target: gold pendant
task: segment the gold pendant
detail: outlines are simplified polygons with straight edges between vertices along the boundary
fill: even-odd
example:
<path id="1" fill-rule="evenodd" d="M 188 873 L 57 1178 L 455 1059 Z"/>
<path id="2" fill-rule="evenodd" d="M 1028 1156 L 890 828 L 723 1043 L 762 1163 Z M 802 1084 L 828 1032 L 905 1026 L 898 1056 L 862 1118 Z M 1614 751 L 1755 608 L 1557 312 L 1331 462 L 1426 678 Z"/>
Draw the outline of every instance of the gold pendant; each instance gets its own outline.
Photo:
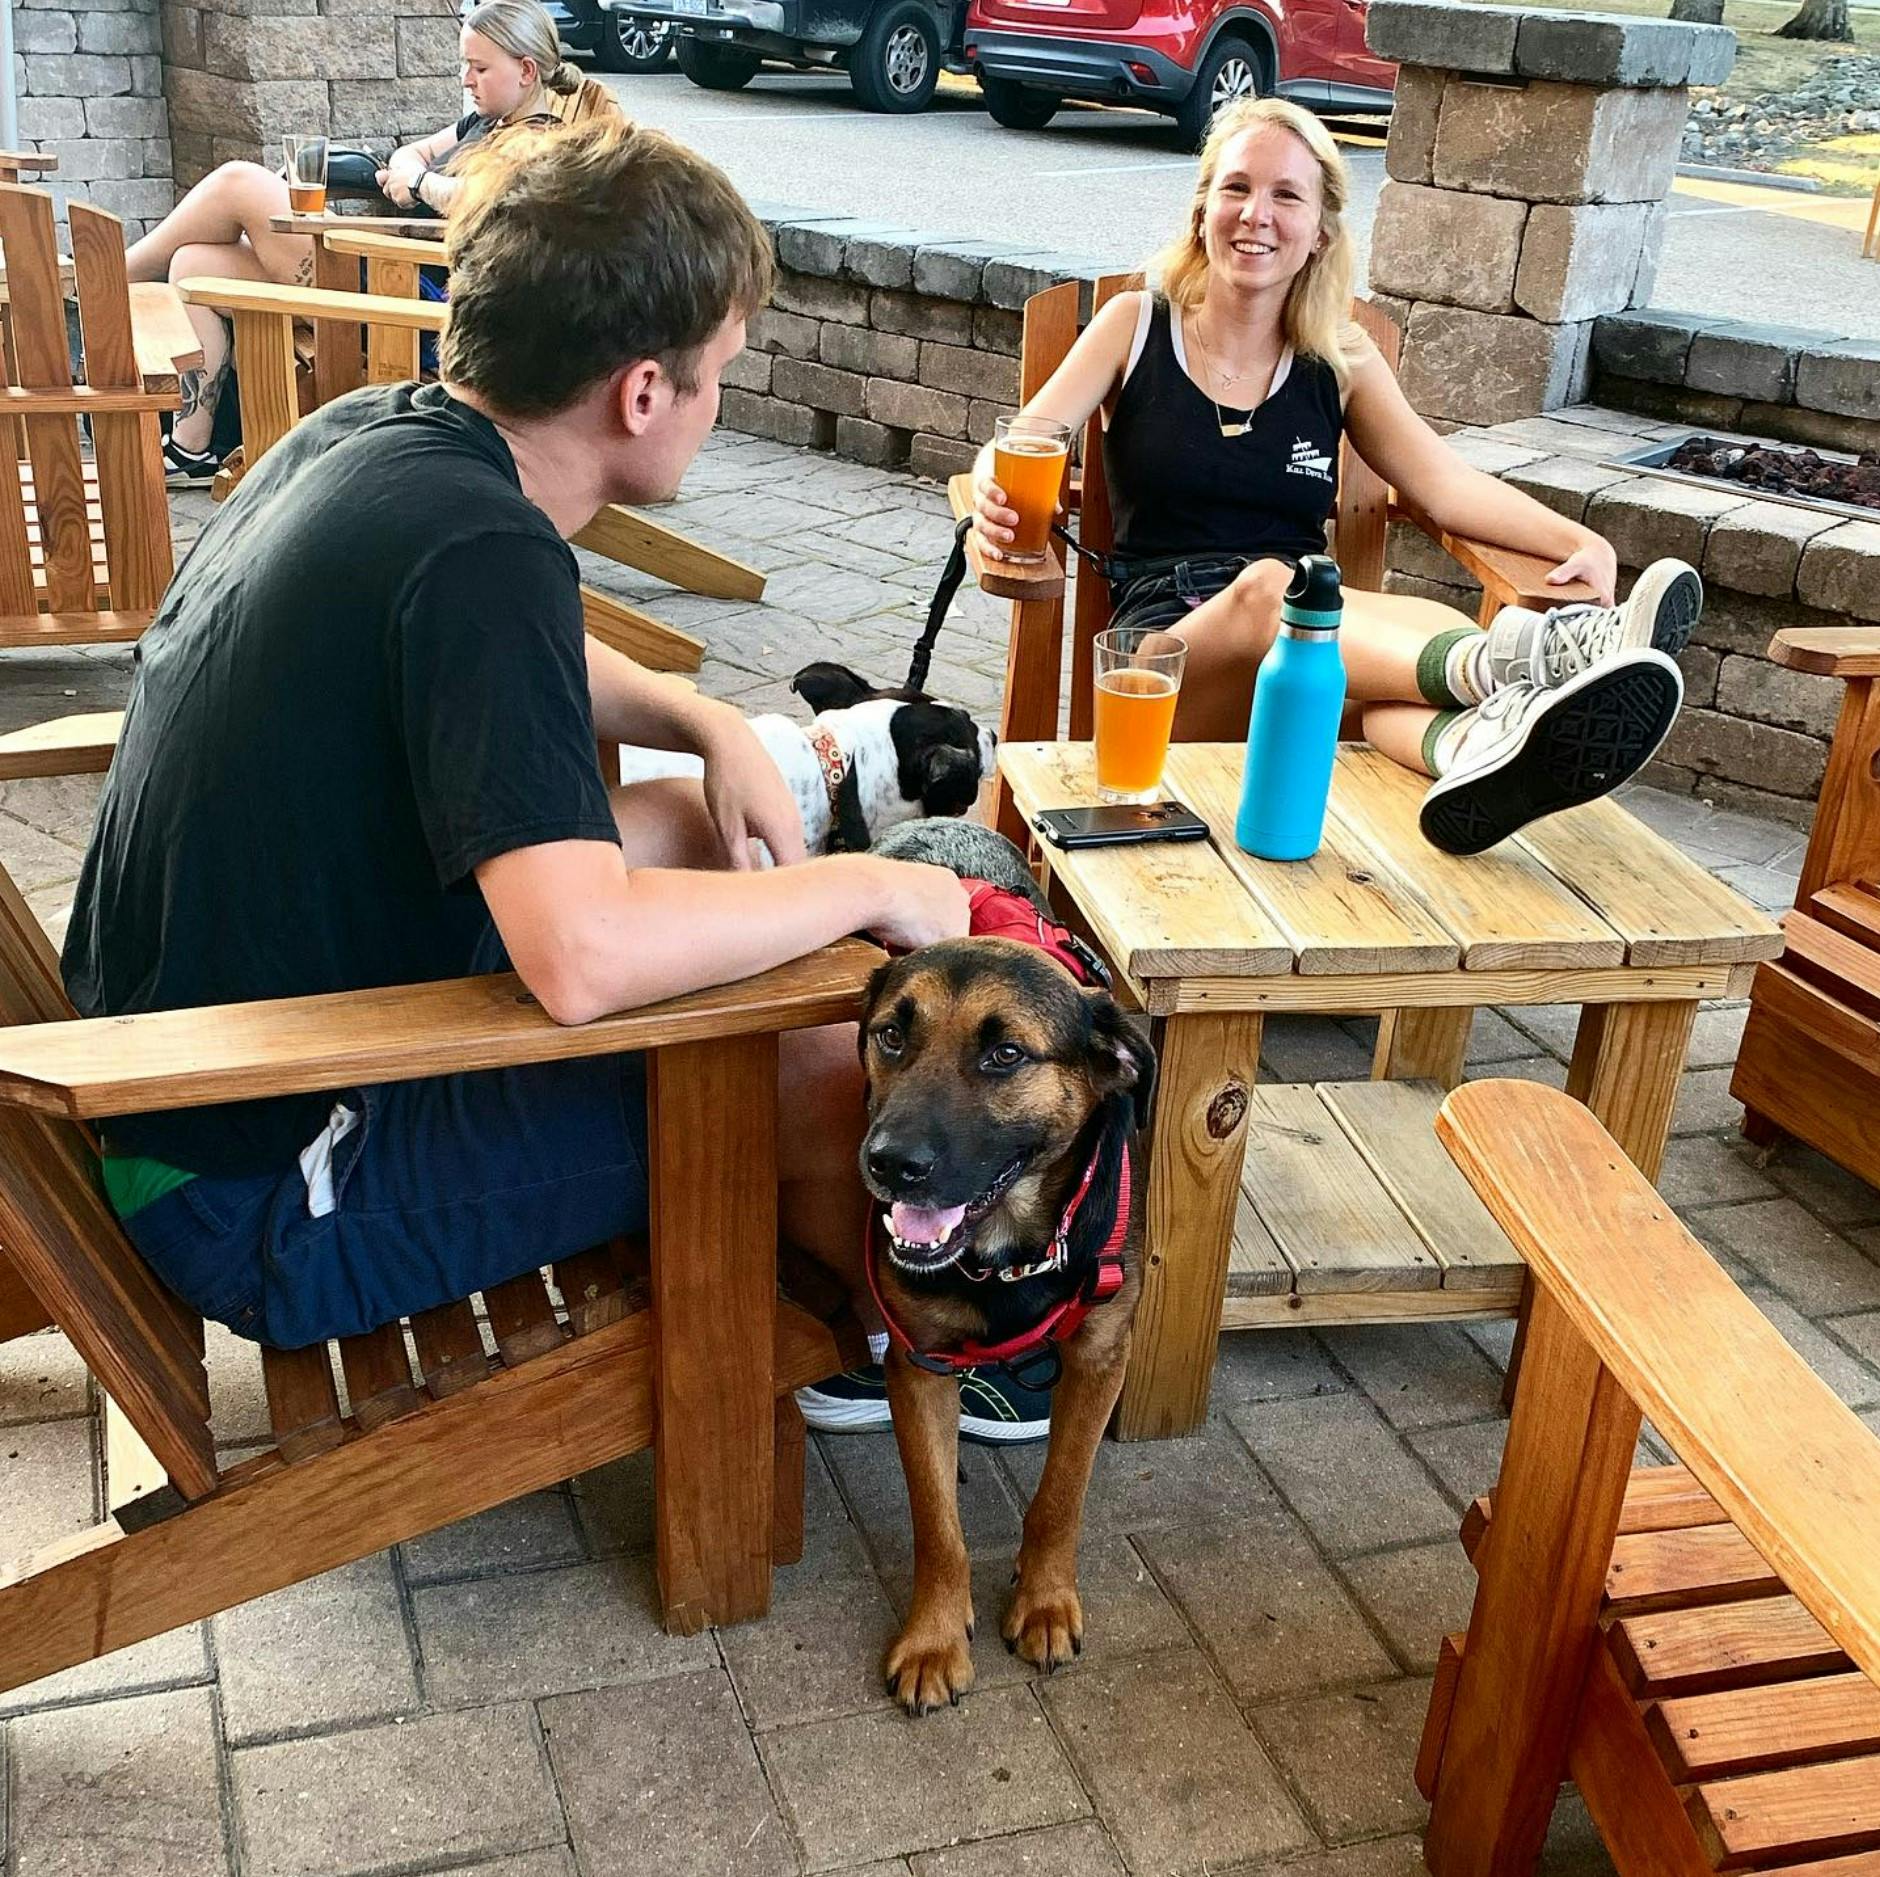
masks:
<path id="1" fill-rule="evenodd" d="M 1234 423 L 1219 421 L 1219 428 L 1222 438 L 1230 439 L 1242 437 L 1247 434 L 1250 428 L 1250 423 L 1245 421 Z"/>

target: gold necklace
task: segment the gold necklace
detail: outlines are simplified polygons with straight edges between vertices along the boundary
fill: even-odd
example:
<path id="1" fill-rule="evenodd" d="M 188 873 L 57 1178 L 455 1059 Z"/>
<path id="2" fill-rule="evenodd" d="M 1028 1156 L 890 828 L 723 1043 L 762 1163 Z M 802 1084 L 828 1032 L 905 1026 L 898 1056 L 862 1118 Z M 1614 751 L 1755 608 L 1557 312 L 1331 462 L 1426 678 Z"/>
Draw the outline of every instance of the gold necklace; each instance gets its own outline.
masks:
<path id="1" fill-rule="evenodd" d="M 1215 365 L 1201 332 L 1200 317 L 1197 313 L 1193 337 L 1209 372 L 1210 380 L 1229 386 L 1250 375 L 1250 371 L 1241 372 L 1230 378 Z M 1220 434 L 1225 440 L 1244 437 L 1251 428 L 1252 411 L 1238 422 L 1231 423 L 1226 419 L 1222 407 L 1210 391 L 1207 395 L 1215 410 Z M 1269 375 L 1268 395 L 1271 391 L 1271 380 Z M 1273 369 L 1277 372 L 1277 360 Z"/>

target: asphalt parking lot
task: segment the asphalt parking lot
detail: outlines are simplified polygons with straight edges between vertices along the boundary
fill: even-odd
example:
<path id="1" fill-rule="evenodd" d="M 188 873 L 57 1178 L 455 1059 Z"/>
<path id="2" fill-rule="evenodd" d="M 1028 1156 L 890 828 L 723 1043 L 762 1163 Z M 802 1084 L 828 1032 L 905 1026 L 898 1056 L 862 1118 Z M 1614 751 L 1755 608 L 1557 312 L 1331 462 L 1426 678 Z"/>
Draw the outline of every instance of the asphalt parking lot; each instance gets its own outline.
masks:
<path id="1" fill-rule="evenodd" d="M 1138 266 L 1179 225 L 1194 170 L 1167 121 L 1138 111 L 1072 105 L 1040 131 L 1008 131 L 989 120 L 970 81 L 949 79 L 928 113 L 887 118 L 862 111 L 841 75 L 765 72 L 739 93 L 708 93 L 670 68 L 656 76 L 610 79 L 631 116 L 667 130 L 720 164 L 751 200 L 864 216 L 953 237 L 1003 238 L 1127 266 Z M 1703 193 L 1686 183 L 1674 196 L 1654 306 L 1880 338 L 1880 269 L 1860 259 L 1855 227 L 1803 218 L 1822 211 L 1823 198 L 1772 191 Z M 1382 119 L 1334 120 L 1354 176 L 1352 220 L 1362 264 L 1382 172 Z"/>

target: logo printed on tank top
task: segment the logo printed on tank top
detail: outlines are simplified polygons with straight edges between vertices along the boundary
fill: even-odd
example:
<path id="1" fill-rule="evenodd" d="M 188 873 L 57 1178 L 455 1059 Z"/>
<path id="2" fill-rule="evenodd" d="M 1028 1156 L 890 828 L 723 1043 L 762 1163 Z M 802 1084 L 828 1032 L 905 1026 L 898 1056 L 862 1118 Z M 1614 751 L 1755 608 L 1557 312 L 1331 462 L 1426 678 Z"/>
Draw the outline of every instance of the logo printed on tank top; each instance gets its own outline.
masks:
<path id="1" fill-rule="evenodd" d="M 1331 456 L 1322 452 L 1319 443 L 1297 437 L 1292 447 L 1286 474 L 1309 476 L 1327 482 L 1333 481 Z"/>

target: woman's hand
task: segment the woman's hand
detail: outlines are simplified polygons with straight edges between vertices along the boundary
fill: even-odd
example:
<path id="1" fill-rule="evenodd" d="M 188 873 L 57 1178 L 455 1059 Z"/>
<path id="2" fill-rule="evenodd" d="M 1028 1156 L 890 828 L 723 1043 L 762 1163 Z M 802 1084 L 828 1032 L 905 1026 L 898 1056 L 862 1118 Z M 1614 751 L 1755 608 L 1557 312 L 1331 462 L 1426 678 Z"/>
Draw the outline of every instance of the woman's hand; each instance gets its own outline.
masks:
<path id="1" fill-rule="evenodd" d="M 389 167 L 376 171 L 376 180 L 381 191 L 399 208 L 415 206 L 416 199 L 411 180 L 400 176 Z"/>
<path id="2" fill-rule="evenodd" d="M 1594 536 L 1547 575 L 1548 584 L 1559 586 L 1581 580 L 1595 589 L 1602 603 L 1609 606 L 1615 603 L 1617 562 L 1615 550 L 1602 538 Z"/>
<path id="3" fill-rule="evenodd" d="M 1004 559 L 1004 548 L 1013 541 L 1019 518 L 1017 511 L 1008 506 L 1005 491 L 988 475 L 978 475 L 973 482 L 974 512 L 974 532 L 986 557 L 995 560 Z"/>
<path id="4" fill-rule="evenodd" d="M 699 735 L 697 752 L 704 761 L 703 787 L 707 808 L 733 870 L 748 870 L 761 865 L 753 844 L 761 840 L 779 867 L 804 860 L 806 851 L 801 814 L 788 784 L 741 714 L 727 707 L 713 714 L 708 727 Z"/>

